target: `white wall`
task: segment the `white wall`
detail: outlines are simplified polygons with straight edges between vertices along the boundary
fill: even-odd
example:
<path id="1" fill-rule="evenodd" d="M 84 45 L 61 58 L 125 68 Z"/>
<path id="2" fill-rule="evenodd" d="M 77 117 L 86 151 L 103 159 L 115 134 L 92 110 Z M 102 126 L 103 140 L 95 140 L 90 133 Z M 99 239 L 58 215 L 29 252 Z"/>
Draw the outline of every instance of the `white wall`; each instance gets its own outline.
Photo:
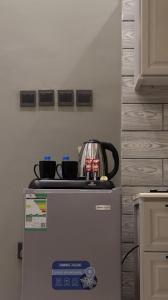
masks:
<path id="1" fill-rule="evenodd" d="M 0 299 L 7 300 L 18 300 L 20 293 L 20 269 L 21 265 L 16 258 L 16 249 L 17 241 L 21 240 L 23 211 L 22 190 L 33 177 L 33 164 L 46 154 L 51 153 L 55 159 L 60 160 L 63 154 L 70 154 L 72 158 L 77 159 L 77 146 L 89 138 L 95 138 L 106 141 L 111 141 L 119 150 L 120 146 L 120 5 L 119 0 L 41 0 L 0 0 L 0 140 L 0 190 L 1 194 L 0 205 L 0 236 L 1 240 L 0 255 Z M 49 88 L 60 89 L 76 88 L 93 89 L 94 93 L 94 104 L 93 109 L 58 109 L 58 107 L 51 109 L 19 110 L 19 89 L 47 89 Z M 119 177 L 114 182 L 119 183 Z"/>

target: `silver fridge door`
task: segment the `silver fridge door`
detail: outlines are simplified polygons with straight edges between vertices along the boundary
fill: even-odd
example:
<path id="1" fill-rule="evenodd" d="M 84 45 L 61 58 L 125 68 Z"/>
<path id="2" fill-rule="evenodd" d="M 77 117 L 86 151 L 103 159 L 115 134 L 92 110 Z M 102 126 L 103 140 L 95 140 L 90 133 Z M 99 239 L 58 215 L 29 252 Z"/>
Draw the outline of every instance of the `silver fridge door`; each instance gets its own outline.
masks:
<path id="1" fill-rule="evenodd" d="M 24 230 L 24 237 L 23 266 L 22 300 L 121 300 L 121 253 L 120 249 L 121 229 L 121 220 L 120 216 L 121 212 L 120 193 L 119 189 L 112 190 L 92 190 L 26 190 L 25 194 L 43 193 L 47 193 L 47 229 L 43 231 L 38 230 Z M 86 278 L 86 272 L 83 273 L 83 269 L 87 269 L 90 274 L 91 278 Z M 81 276 L 81 287 L 74 274 Z"/>

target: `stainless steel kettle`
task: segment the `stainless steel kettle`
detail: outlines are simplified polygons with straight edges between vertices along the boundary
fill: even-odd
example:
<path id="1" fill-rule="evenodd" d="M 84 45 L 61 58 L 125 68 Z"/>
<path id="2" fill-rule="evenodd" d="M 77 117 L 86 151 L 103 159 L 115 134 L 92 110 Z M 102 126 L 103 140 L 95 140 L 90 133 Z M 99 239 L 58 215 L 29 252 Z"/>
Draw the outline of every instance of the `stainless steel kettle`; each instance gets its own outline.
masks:
<path id="1" fill-rule="evenodd" d="M 98 140 L 88 140 L 90 141 L 84 143 L 81 149 L 79 156 L 79 177 L 86 177 L 85 163 L 86 159 L 99 159 L 100 163 L 99 171 L 98 173 L 98 177 L 105 176 L 109 179 L 109 180 L 113 178 L 117 172 L 119 167 L 119 158 L 118 153 L 115 147 L 110 143 L 97 141 Z M 114 160 L 114 165 L 113 169 L 109 172 L 108 167 L 108 161 L 107 157 L 106 150 L 108 150 L 111 152 L 113 160 Z"/>

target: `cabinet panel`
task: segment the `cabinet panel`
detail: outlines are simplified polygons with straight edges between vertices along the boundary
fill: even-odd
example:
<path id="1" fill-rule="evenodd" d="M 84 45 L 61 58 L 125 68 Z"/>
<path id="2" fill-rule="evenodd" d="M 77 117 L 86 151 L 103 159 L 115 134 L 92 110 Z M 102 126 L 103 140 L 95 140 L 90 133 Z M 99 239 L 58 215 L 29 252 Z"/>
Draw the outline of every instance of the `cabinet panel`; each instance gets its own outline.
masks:
<path id="1" fill-rule="evenodd" d="M 142 0 L 142 11 L 141 9 L 142 14 L 141 18 L 142 30 L 142 44 L 141 42 L 142 50 L 141 65 L 142 71 L 142 75 L 168 75 L 168 41 L 167 36 L 168 20 L 167 16 L 168 6 L 168 0 Z"/>
<path id="2" fill-rule="evenodd" d="M 136 46 L 135 55 L 136 59 L 135 72 L 135 90 L 140 90 L 140 86 L 148 86 L 152 85 L 157 86 L 167 86 L 168 82 L 168 40 L 167 36 L 168 20 L 167 16 L 168 8 L 168 0 L 136 0 Z"/>
<path id="3" fill-rule="evenodd" d="M 167 201 L 157 202 L 148 202 L 144 203 L 144 210 L 143 215 L 141 218 L 142 225 L 141 240 L 143 244 L 143 247 L 144 251 L 168 251 L 168 198 Z"/>
<path id="4" fill-rule="evenodd" d="M 144 253 L 143 258 L 143 270 L 142 275 L 143 279 L 143 288 L 141 284 L 141 297 L 142 295 L 144 296 L 140 299 L 147 300 L 163 300 L 161 299 L 167 300 L 168 298 L 168 253 Z"/>

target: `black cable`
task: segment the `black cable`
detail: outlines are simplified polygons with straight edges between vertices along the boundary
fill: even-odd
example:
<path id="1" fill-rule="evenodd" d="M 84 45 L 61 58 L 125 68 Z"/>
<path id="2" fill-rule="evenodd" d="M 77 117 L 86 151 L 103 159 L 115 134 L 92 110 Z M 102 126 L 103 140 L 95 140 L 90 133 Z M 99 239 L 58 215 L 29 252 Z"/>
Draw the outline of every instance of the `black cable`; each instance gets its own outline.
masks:
<path id="1" fill-rule="evenodd" d="M 125 261 L 129 254 L 133 252 L 135 249 L 139 248 L 139 245 L 137 245 L 135 246 L 127 252 L 124 256 L 122 260 L 122 264 L 124 264 Z"/>

